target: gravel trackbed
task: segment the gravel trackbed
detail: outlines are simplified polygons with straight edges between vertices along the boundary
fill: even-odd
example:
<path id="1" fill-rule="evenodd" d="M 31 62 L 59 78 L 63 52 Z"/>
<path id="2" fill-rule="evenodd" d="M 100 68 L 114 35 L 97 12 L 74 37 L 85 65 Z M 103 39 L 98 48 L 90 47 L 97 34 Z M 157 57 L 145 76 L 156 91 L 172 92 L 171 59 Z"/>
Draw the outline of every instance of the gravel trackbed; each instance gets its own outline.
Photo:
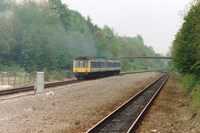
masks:
<path id="1" fill-rule="evenodd" d="M 140 73 L 109 77 L 101 79 L 93 80 L 89 80 L 85 82 L 77 84 L 67 86 L 62 89 L 58 90 L 52 90 L 51 92 L 40 94 L 25 96 L 17 98 L 9 99 L 0 101 L 0 133 L 42 133 L 40 132 L 48 133 L 67 133 L 65 132 L 76 133 L 85 132 L 102 119 L 126 101 L 135 94 L 162 75 L 161 73 L 155 72 L 148 72 L 146 73 Z"/>

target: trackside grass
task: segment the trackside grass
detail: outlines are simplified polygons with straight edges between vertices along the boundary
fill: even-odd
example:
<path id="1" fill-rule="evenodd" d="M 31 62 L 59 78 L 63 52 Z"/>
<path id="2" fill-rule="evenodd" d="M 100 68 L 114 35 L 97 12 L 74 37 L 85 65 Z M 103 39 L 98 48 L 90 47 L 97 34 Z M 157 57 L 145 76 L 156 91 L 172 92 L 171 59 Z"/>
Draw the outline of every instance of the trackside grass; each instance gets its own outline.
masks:
<path id="1" fill-rule="evenodd" d="M 181 87 L 184 91 L 186 93 L 189 95 L 191 95 L 192 99 L 191 100 L 192 106 L 191 110 L 195 112 L 200 112 L 200 84 L 199 80 L 195 77 L 196 76 L 191 74 L 187 74 L 181 77 Z"/>

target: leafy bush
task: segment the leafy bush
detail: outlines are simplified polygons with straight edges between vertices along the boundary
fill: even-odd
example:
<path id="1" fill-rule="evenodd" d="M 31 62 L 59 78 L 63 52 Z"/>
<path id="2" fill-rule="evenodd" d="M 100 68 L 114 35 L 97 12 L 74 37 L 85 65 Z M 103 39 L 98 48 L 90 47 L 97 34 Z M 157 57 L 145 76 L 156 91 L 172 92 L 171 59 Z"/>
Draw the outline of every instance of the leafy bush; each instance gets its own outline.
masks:
<path id="1" fill-rule="evenodd" d="M 50 81 L 51 79 L 51 75 L 46 68 L 43 69 L 44 75 L 44 80 L 46 81 Z"/>
<path id="2" fill-rule="evenodd" d="M 44 75 L 44 80 L 47 81 L 58 80 L 62 80 L 68 78 L 72 78 L 73 76 L 72 72 L 69 70 L 60 70 L 62 69 L 58 70 L 52 70 L 52 71 L 45 69 L 43 69 Z"/>
<path id="3" fill-rule="evenodd" d="M 175 66 L 172 66 L 168 68 L 167 71 L 170 72 L 176 72 L 176 70 Z"/>

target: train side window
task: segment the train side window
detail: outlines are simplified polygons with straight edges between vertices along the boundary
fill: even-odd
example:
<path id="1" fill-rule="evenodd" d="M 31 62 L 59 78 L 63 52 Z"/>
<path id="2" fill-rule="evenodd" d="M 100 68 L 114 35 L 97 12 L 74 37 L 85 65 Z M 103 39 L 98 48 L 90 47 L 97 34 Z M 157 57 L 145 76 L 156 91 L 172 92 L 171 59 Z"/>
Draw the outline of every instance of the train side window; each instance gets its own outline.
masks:
<path id="1" fill-rule="evenodd" d="M 91 62 L 91 67 L 94 68 L 100 68 L 101 66 L 101 62 Z"/>
<path id="2" fill-rule="evenodd" d="M 93 62 L 91 62 L 91 68 L 94 68 L 95 67 L 95 63 Z"/>
<path id="3" fill-rule="evenodd" d="M 105 62 L 102 62 L 101 67 L 104 68 L 105 68 L 106 64 L 105 66 Z"/>
<path id="4" fill-rule="evenodd" d="M 111 62 L 109 62 L 108 65 L 108 67 L 113 67 L 113 63 Z"/>
<path id="5" fill-rule="evenodd" d="M 91 67 L 93 68 L 97 68 L 98 65 L 97 62 L 91 62 Z"/>
<path id="6" fill-rule="evenodd" d="M 109 67 L 114 67 L 114 63 L 110 62 L 108 64 Z"/>

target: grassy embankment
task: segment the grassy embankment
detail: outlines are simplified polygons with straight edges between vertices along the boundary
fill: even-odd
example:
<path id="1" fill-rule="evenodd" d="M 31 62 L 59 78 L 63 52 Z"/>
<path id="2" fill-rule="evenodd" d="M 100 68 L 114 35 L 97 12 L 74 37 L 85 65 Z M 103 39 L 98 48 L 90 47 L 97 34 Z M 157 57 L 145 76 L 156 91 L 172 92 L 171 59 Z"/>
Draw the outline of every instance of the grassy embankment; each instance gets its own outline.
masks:
<path id="1" fill-rule="evenodd" d="M 193 75 L 189 74 L 187 74 L 183 76 L 180 76 L 181 82 L 181 88 L 185 91 L 183 92 L 191 96 L 192 98 L 190 102 L 191 102 L 192 106 L 192 108 L 191 108 L 194 113 L 199 113 L 200 115 L 200 85 L 199 78 L 197 78 Z"/>

